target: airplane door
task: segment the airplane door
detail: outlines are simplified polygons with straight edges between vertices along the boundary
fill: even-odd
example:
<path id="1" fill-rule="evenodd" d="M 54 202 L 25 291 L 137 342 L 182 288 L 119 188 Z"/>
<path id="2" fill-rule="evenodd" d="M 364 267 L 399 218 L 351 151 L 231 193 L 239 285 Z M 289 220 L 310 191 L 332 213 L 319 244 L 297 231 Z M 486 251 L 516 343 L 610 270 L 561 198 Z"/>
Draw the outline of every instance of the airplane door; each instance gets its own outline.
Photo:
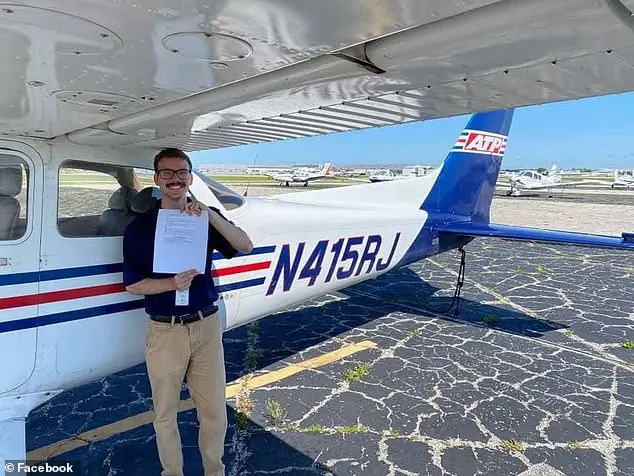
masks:
<path id="1" fill-rule="evenodd" d="M 43 165 L 40 156 L 32 149 L 24 145 L 0 140 L 0 361 L 12 365 L 4 365 L 0 382 L 0 395 L 16 388 L 28 380 L 34 368 L 36 352 L 36 327 L 39 299 L 40 240 L 41 234 L 41 208 Z"/>
<path id="2" fill-rule="evenodd" d="M 40 304 L 38 339 L 55 352 L 40 355 L 43 366 L 49 366 L 49 373 L 65 383 L 89 381 L 96 374 L 108 374 L 143 362 L 143 339 L 148 320 L 143 311 L 143 299 L 125 292 L 122 280 L 122 241 L 125 228 L 133 217 L 130 212 L 133 185 L 140 179 L 139 187 L 143 187 L 148 183 L 146 175 L 137 176 L 132 166 L 103 161 L 92 155 L 86 160 L 74 157 L 88 151 L 78 149 L 71 151 L 55 148 L 44 178 L 45 188 L 41 254 L 43 279 L 40 285 L 41 295 L 57 297 Z"/>

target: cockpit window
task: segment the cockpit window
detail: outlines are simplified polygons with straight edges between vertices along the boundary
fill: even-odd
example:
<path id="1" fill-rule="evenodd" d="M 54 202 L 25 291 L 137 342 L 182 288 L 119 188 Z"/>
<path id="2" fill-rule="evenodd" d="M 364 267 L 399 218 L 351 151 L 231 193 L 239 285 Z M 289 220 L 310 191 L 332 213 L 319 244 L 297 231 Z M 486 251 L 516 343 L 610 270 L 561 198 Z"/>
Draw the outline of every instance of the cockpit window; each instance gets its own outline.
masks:
<path id="1" fill-rule="evenodd" d="M 58 180 L 58 210 L 57 223 L 60 234 L 65 237 L 122 236 L 127 224 L 150 207 L 159 189 L 153 184 L 153 170 L 137 168 L 126 166 L 74 160 L 67 160 L 60 166 Z"/>
<path id="2" fill-rule="evenodd" d="M 27 194 L 29 186 L 29 168 L 26 162 L 16 156 L 8 154 L 0 154 L 0 241 L 8 241 L 20 239 L 25 234 L 29 215 Z"/>
<path id="3" fill-rule="evenodd" d="M 194 172 L 209 188 L 226 210 L 231 210 L 236 209 L 243 205 L 245 201 L 241 195 L 228 187 L 212 179 L 208 176 L 195 170 Z"/>

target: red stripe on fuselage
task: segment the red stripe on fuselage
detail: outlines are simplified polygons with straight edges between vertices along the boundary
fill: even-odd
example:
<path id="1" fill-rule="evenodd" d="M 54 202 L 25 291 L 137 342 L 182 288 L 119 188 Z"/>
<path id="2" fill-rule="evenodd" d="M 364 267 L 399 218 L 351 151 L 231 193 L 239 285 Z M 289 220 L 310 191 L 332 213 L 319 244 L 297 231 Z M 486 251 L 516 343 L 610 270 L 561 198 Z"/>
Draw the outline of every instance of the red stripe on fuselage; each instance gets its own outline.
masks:
<path id="1" fill-rule="evenodd" d="M 57 302 L 88 297 L 118 293 L 126 291 L 123 283 L 117 283 L 115 284 L 110 284 L 73 289 L 69 289 L 44 293 L 4 298 L 0 298 L 0 310 Z M 271 261 L 263 262 L 223 268 L 212 271 L 212 276 L 217 277 L 226 276 L 253 271 L 267 269 L 271 266 Z"/>
<path id="2" fill-rule="evenodd" d="M 5 298 L 0 298 L 0 309 L 6 309 L 27 306 L 57 302 L 61 301 L 116 293 L 125 291 L 125 287 L 122 282 L 121 283 L 111 284 L 81 288 L 49 292 L 45 293 Z"/>
<path id="3" fill-rule="evenodd" d="M 218 277 L 225 276 L 247 272 L 267 269 L 271 266 L 271 261 L 249 264 L 248 264 L 231 267 L 226 267 L 220 269 L 212 270 L 212 277 Z"/>

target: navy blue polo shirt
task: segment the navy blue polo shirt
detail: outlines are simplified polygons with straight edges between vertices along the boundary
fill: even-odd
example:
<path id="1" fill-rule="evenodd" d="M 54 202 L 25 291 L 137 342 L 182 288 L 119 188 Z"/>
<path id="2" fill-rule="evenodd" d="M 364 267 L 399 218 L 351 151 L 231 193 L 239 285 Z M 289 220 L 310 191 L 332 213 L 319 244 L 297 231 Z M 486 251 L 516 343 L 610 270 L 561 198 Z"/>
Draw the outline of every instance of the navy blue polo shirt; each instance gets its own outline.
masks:
<path id="1" fill-rule="evenodd" d="M 214 305 L 218 297 L 211 273 L 212 257 L 213 250 L 217 250 L 226 258 L 231 258 L 238 253 L 223 236 L 210 224 L 208 234 L 207 257 L 205 267 L 205 273 L 197 276 L 192 281 L 189 290 L 189 306 L 175 306 L 175 291 L 168 292 L 145 296 L 145 312 L 151 315 L 177 315 L 191 313 L 205 308 Z M 175 276 L 171 274 L 153 273 L 153 265 L 155 232 L 160 204 L 160 199 L 153 208 L 135 219 L 126 228 L 123 240 L 123 280 L 125 287 L 147 278 L 165 278 Z"/>

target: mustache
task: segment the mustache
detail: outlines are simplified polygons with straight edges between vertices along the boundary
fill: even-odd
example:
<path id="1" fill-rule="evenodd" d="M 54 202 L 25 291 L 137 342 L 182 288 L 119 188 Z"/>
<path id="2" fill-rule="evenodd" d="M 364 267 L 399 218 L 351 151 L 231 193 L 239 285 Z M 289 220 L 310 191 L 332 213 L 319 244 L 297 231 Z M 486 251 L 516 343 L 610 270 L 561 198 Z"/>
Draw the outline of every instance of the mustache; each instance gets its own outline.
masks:
<path id="1" fill-rule="evenodd" d="M 173 182 L 169 182 L 166 186 L 179 185 L 185 186 L 185 183 L 180 181 L 171 181 Z"/>

